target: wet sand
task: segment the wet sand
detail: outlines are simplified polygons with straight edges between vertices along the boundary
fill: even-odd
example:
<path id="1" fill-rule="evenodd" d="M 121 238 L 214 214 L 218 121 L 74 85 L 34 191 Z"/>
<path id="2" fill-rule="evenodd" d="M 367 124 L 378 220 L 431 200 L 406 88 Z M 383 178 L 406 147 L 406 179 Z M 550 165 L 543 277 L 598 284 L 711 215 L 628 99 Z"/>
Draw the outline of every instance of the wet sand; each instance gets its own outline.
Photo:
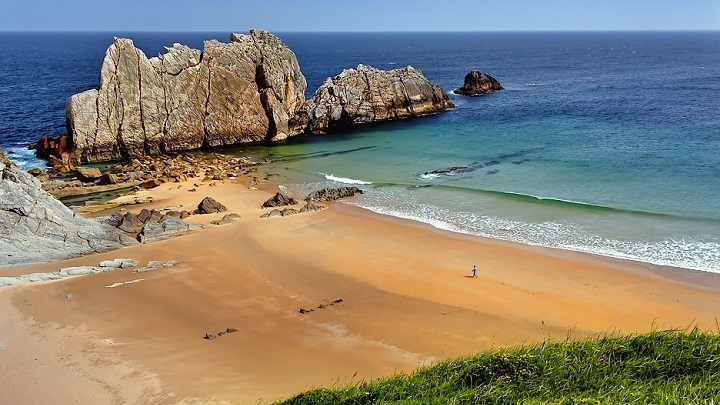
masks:
<path id="1" fill-rule="evenodd" d="M 412 369 L 441 359 L 496 347 L 614 332 L 633 333 L 656 329 L 697 327 L 716 330 L 716 317 L 720 310 L 720 276 L 659 267 L 583 254 L 520 245 L 439 231 L 423 224 L 390 218 L 336 202 L 322 212 L 262 219 L 260 206 L 272 193 L 227 181 L 213 188 L 206 184 L 191 193 L 192 184 L 168 184 L 139 194 L 155 196 L 155 203 L 128 207 L 134 212 L 143 207 L 192 207 L 208 194 L 242 216 L 240 221 L 220 226 L 209 225 L 224 214 L 189 217 L 189 222 L 207 226 L 204 231 L 170 240 L 38 266 L 1 270 L 0 276 L 49 271 L 76 265 L 95 265 L 105 259 L 132 258 L 144 265 L 150 260 L 175 260 L 181 264 L 144 273 L 133 273 L 133 268 L 51 282 L 22 284 L 0 290 L 0 343 L 0 397 L 15 403 L 268 403 L 309 388 L 348 384 Z M 202 336 L 229 328 L 239 329 L 209 341 Z M 477 278 L 470 277 L 473 264 L 478 266 Z M 112 289 L 105 286 L 135 280 Z"/>

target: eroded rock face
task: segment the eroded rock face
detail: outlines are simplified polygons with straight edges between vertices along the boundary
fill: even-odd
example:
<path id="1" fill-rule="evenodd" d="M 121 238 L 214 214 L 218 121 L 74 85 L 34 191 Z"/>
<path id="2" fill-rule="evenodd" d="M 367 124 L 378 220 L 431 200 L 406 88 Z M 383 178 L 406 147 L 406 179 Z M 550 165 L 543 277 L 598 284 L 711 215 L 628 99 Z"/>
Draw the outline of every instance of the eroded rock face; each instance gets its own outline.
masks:
<path id="1" fill-rule="evenodd" d="M 496 91 L 503 90 L 503 88 L 497 80 L 490 76 L 477 70 L 473 70 L 466 75 L 464 81 L 464 85 L 453 92 L 457 94 L 470 95 L 478 95 L 492 93 Z"/>
<path id="2" fill-rule="evenodd" d="M 232 34 L 229 43 L 206 41 L 202 52 L 179 44 L 167 48 L 164 54 L 148 59 L 129 39 L 117 38 L 107 51 L 101 69 L 99 88 L 72 95 L 66 102 L 66 119 L 73 149 L 72 159 L 77 162 L 91 162 L 193 149 L 206 145 L 213 146 L 268 140 L 283 139 L 293 134 L 288 129 L 288 121 L 303 104 L 306 83 L 293 52 L 278 38 L 266 32 L 254 30 L 248 35 Z"/>
<path id="3" fill-rule="evenodd" d="M 89 253 L 109 250 L 136 243 L 117 230 L 107 225 L 77 216 L 67 207 L 44 191 L 38 181 L 33 176 L 14 165 L 6 158 L 0 148 L 0 232 L 3 236 L 0 240 L 0 268 L 15 265 L 35 263 L 57 260 Z"/>
<path id="4" fill-rule="evenodd" d="M 359 65 L 356 69 L 348 69 L 333 78 L 328 78 L 305 104 L 291 121 L 291 132 L 301 132 L 324 133 L 334 128 L 339 128 L 355 124 L 398 119 L 443 111 L 455 107 L 447 95 L 440 87 L 429 82 L 418 69 L 408 66 L 404 68 L 386 71 L 363 65 Z"/>

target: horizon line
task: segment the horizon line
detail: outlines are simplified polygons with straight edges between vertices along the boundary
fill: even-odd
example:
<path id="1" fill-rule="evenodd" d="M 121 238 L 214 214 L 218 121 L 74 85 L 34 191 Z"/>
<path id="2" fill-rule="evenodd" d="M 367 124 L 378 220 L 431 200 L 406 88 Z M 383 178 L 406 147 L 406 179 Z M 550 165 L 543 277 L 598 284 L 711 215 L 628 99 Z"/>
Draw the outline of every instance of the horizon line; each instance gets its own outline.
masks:
<path id="1" fill-rule="evenodd" d="M 539 29 L 517 30 L 409 30 L 405 31 L 397 30 L 371 30 L 365 31 L 357 30 L 339 31 L 329 30 L 325 31 L 297 30 L 271 30 L 260 28 L 249 28 L 244 31 L 260 30 L 268 32 L 285 33 L 330 34 L 375 33 L 381 34 L 402 33 L 584 33 L 597 33 L 604 32 L 609 33 L 614 32 L 618 33 L 627 32 L 641 33 L 670 32 L 720 32 L 720 28 L 708 29 Z M 122 32 L 145 33 L 217 33 L 221 32 L 238 33 L 243 31 L 229 30 L 138 30 L 128 29 L 106 30 L 12 30 L 0 29 L 0 33 L 105 33 Z"/>

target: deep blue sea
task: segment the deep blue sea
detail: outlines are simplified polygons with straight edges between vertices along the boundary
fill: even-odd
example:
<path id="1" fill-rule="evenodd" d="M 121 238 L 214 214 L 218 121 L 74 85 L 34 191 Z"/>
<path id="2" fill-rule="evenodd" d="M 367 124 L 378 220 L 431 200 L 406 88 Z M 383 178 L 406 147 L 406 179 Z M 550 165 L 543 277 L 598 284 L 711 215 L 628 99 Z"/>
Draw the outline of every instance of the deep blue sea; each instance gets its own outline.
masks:
<path id="1" fill-rule="evenodd" d="M 349 202 L 385 214 L 422 221 L 443 229 L 538 245 L 720 273 L 720 32 L 676 32 L 536 33 L 283 33 L 278 34 L 295 52 L 308 82 L 308 98 L 325 78 L 362 63 L 387 70 L 412 64 L 448 92 L 462 85 L 465 74 L 474 68 L 493 75 L 507 90 L 479 97 L 449 95 L 458 108 L 438 115 L 359 127 L 342 134 L 298 138 L 283 145 L 243 147 L 234 152 L 274 160 L 270 167 L 286 190 L 302 198 L 307 189 L 327 184 L 364 183 L 365 194 Z M 114 34 L 107 33 L 0 33 L 0 143 L 15 161 L 28 169 L 39 164 L 25 148 L 41 136 L 65 132 L 64 105 L 67 96 L 97 86 L 100 63 Z M 227 41 L 228 33 L 113 33 L 131 38 L 151 57 L 177 41 L 200 49 L 205 38 Z M 454 175 L 423 175 L 431 170 L 466 165 L 476 170 Z"/>

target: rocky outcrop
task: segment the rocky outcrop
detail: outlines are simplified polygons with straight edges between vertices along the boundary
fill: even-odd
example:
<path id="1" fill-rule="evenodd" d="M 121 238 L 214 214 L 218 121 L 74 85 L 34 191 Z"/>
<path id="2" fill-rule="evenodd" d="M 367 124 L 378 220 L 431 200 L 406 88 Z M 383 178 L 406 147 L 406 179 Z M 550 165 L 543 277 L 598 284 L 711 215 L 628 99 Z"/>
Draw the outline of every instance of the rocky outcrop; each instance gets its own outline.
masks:
<path id="1" fill-rule="evenodd" d="M 149 243 L 170 238 L 191 232 L 198 231 L 198 227 L 190 225 L 181 219 L 181 213 L 173 213 L 169 212 L 163 215 L 160 211 L 154 210 L 142 209 L 137 215 L 130 212 L 122 213 L 118 211 L 114 212 L 110 217 L 105 220 L 106 223 L 130 235 L 135 236 L 138 241 L 142 243 Z"/>
<path id="2" fill-rule="evenodd" d="M 279 192 L 277 192 L 274 196 L 269 199 L 262 204 L 262 208 L 271 208 L 283 206 L 295 205 L 299 203 L 293 198 L 285 195 Z"/>
<path id="3" fill-rule="evenodd" d="M 229 213 L 231 214 L 226 214 L 222 219 L 218 220 L 213 220 L 210 224 L 217 225 L 222 225 L 240 220 L 241 216 L 239 214 L 233 213 Z"/>
<path id="4" fill-rule="evenodd" d="M 198 208 L 193 212 L 196 214 L 208 214 L 224 212 L 228 210 L 225 206 L 214 199 L 208 196 L 203 199 L 198 205 Z"/>
<path id="5" fill-rule="evenodd" d="M 464 85 L 454 91 L 455 94 L 470 95 L 479 95 L 491 93 L 496 91 L 503 90 L 503 88 L 497 80 L 490 76 L 477 70 L 473 70 L 466 75 L 464 81 Z"/>
<path id="6" fill-rule="evenodd" d="M 57 260 L 89 253 L 110 250 L 135 243 L 134 241 L 117 230 L 107 225 L 77 216 L 67 207 L 43 190 L 39 182 L 28 173 L 20 169 L 8 160 L 0 150 L 0 232 L 3 236 L 0 240 L 0 267 Z"/>
<path id="7" fill-rule="evenodd" d="M 149 59 L 129 39 L 117 38 L 107 51 L 101 68 L 99 88 L 72 95 L 66 102 L 66 116 L 73 162 L 90 162 L 163 153 L 197 148 L 267 140 L 279 140 L 291 135 L 287 121 L 303 106 L 306 83 L 293 52 L 277 37 L 266 32 L 254 30 L 249 35 L 231 34 L 229 43 L 205 41 L 203 52 L 176 43 L 163 54 Z M 63 154 L 60 145 L 51 147 L 47 141 L 49 150 Z"/>
<path id="8" fill-rule="evenodd" d="M 319 190 L 313 192 L 308 195 L 304 200 L 308 202 L 315 201 L 333 201 L 338 200 L 343 198 L 352 197 L 358 194 L 363 194 L 362 190 L 356 187 L 341 187 L 337 188 L 326 188 Z"/>
<path id="9" fill-rule="evenodd" d="M 291 132 L 325 133 L 330 130 L 356 124 L 399 119 L 443 111 L 455 107 L 447 95 L 440 87 L 429 82 L 423 75 L 421 71 L 410 66 L 400 69 L 385 71 L 360 64 L 356 69 L 348 69 L 333 78 L 328 78 L 305 104 L 291 121 Z"/>
<path id="10" fill-rule="evenodd" d="M 195 230 L 189 224 L 178 218 L 170 216 L 164 216 L 157 222 L 149 220 L 144 224 L 142 229 L 137 236 L 137 240 L 142 243 L 150 243 L 181 235 Z"/>

